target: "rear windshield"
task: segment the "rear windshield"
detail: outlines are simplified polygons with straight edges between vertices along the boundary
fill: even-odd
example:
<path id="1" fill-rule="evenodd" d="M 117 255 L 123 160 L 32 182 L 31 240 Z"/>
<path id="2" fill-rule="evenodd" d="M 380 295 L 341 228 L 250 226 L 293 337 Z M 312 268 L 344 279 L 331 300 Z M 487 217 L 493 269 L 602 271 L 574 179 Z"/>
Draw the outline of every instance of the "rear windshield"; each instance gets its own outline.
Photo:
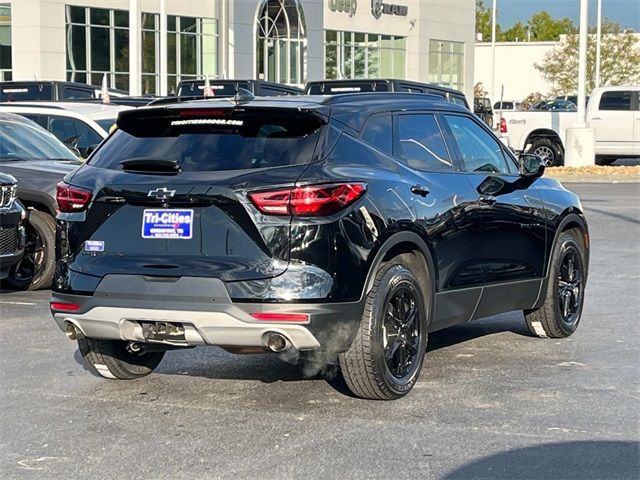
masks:
<path id="1" fill-rule="evenodd" d="M 0 87 L 0 102 L 30 101 L 37 100 L 53 100 L 52 91 L 52 85 L 41 85 L 33 84 L 30 85 L 4 86 Z"/>
<path id="2" fill-rule="evenodd" d="M 233 97 L 236 92 L 236 86 L 240 88 L 249 89 L 249 86 L 247 82 L 218 82 L 214 81 L 210 83 L 214 96 L 225 97 Z M 204 96 L 204 81 L 196 81 L 194 82 L 186 82 L 181 84 L 178 92 L 178 96 L 188 97 L 193 96 Z"/>
<path id="3" fill-rule="evenodd" d="M 173 117 L 166 120 L 159 119 L 153 122 L 153 127 L 146 130 L 117 130 L 94 154 L 88 162 L 93 166 L 122 171 L 122 161 L 136 159 L 146 159 L 177 161 L 183 171 L 216 171 L 263 168 L 308 163 L 312 162 L 315 148 L 321 131 L 322 123 L 311 115 L 294 114 L 290 109 L 286 114 L 277 114 L 272 111 L 259 114 L 244 112 L 227 113 L 221 118 L 206 118 L 202 116 L 177 120 Z"/>
<path id="4" fill-rule="evenodd" d="M 308 90 L 308 95 L 323 95 L 366 92 L 384 92 L 389 91 L 389 87 L 387 83 L 373 82 L 335 82 L 337 83 L 325 84 L 310 84 Z"/>

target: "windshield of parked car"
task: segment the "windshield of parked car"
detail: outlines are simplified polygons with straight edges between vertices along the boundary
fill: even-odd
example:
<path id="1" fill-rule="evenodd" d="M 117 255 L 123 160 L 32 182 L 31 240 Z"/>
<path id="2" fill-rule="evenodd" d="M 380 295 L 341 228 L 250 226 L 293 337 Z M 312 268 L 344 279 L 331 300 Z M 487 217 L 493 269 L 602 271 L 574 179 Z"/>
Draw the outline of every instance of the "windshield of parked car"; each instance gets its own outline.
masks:
<path id="1" fill-rule="evenodd" d="M 0 122 L 0 161 L 34 159 L 38 160 L 59 159 L 77 160 L 73 153 L 62 144 L 53 136 L 34 124 L 2 119 Z"/>

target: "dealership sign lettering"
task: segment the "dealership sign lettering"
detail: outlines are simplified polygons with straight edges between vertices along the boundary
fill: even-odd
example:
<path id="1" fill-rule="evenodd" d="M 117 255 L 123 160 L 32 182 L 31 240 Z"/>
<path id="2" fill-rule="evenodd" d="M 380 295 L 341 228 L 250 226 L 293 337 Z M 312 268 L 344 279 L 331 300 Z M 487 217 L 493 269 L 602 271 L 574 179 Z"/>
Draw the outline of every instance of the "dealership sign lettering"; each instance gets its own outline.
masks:
<path id="1" fill-rule="evenodd" d="M 374 18 L 379 19 L 383 14 L 387 15 L 408 16 L 408 7 L 403 5 L 385 3 L 381 0 L 372 0 L 371 4 L 371 8 L 372 14 Z"/>
<path id="2" fill-rule="evenodd" d="M 351 17 L 356 13 L 357 7 L 357 0 L 328 0 L 328 5 L 330 10 L 336 12 L 340 12 L 347 13 Z"/>

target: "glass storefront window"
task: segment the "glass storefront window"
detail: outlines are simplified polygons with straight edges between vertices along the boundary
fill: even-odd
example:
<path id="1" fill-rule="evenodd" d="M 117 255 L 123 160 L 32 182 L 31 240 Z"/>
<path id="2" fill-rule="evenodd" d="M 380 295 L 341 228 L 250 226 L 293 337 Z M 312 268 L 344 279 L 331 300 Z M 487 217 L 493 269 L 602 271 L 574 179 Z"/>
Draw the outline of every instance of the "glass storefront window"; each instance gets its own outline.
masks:
<path id="1" fill-rule="evenodd" d="M 8 81 L 12 79 L 12 60 L 11 37 L 11 4 L 0 4 L 0 81 Z"/>
<path id="2" fill-rule="evenodd" d="M 405 78 L 406 39 L 402 37 L 367 33 L 325 30 L 325 74 L 327 79 L 352 78 L 382 78 L 386 77 Z"/>
<path id="3" fill-rule="evenodd" d="M 275 82 L 302 85 L 306 78 L 306 50 L 307 44 L 305 19 L 302 8 L 297 0 L 263 0 L 258 8 L 256 51 L 256 78 Z"/>
<path id="4" fill-rule="evenodd" d="M 464 90 L 464 43 L 460 42 L 451 42 L 436 40 L 430 40 L 429 47 L 429 80 L 430 82 L 454 88 L 460 90 Z"/>
<path id="5" fill-rule="evenodd" d="M 66 15 L 67 80 L 91 84 L 100 86 L 106 73 L 109 87 L 128 90 L 129 56 L 129 46 L 128 11 L 76 6 L 66 6 Z"/>
<path id="6" fill-rule="evenodd" d="M 167 37 L 168 92 L 176 94 L 177 84 L 182 80 L 199 77 L 207 75 L 215 79 L 218 75 L 218 60 L 219 42 L 218 23 L 216 19 L 173 16 L 169 15 L 167 19 L 168 32 Z"/>

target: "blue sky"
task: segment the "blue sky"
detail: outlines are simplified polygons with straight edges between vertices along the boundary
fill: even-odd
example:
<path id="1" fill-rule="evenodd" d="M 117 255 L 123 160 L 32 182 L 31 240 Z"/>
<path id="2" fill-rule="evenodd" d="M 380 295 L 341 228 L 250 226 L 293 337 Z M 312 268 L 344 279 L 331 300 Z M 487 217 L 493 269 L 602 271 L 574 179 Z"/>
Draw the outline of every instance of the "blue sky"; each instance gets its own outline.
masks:
<path id="1" fill-rule="evenodd" d="M 508 28 L 518 21 L 525 23 L 536 11 L 547 10 L 555 18 L 569 17 L 577 24 L 579 20 L 579 8 L 580 0 L 497 0 L 498 22 L 504 28 Z M 621 23 L 624 28 L 631 28 L 640 33 L 640 0 L 602 0 L 602 16 Z M 589 0 L 589 9 L 590 24 L 595 25 L 597 0 Z M 492 0 L 484 0 L 487 7 L 491 8 Z"/>

